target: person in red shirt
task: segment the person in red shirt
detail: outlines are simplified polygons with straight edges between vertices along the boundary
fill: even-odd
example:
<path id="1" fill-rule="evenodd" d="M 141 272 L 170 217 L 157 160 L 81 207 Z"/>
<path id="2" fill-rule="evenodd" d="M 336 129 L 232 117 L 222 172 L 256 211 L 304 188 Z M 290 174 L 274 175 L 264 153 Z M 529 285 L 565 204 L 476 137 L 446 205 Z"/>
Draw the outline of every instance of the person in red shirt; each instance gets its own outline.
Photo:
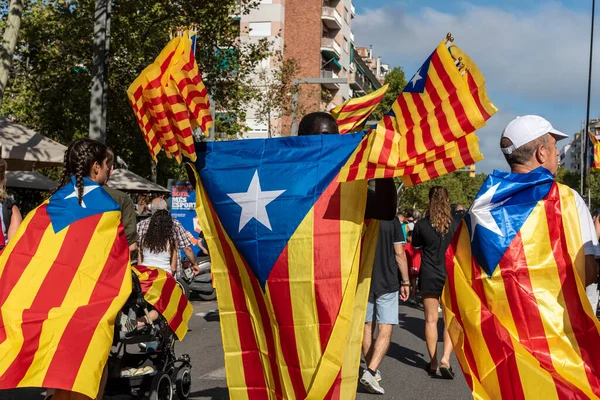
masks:
<path id="1" fill-rule="evenodd" d="M 417 304 L 416 300 L 417 280 L 419 273 L 421 261 L 421 252 L 419 249 L 415 249 L 412 245 L 412 231 L 407 231 L 407 242 L 405 246 L 405 252 L 409 271 L 410 287 L 410 295 L 408 303 L 412 305 L 416 305 Z"/>

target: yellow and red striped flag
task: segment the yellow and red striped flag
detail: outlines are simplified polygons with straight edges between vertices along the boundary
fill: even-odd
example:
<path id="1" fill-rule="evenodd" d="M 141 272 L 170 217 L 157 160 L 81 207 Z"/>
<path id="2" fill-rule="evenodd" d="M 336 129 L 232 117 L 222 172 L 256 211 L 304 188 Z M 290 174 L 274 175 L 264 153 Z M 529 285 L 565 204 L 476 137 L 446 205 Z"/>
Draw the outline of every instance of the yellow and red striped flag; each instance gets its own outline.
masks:
<path id="1" fill-rule="evenodd" d="M 207 92 L 202 80 L 192 49 L 192 41 L 189 36 L 196 33 L 185 31 L 181 37 L 177 36 L 169 42 L 152 65 L 146 68 L 128 89 L 128 95 L 142 133 L 154 160 L 162 147 L 168 157 L 175 157 L 179 163 L 182 155 L 195 162 L 193 127 L 200 126 L 205 135 L 213 124 Z"/>
<path id="2" fill-rule="evenodd" d="M 356 152 L 353 163 L 347 165 L 339 178 L 343 180 L 379 178 L 422 174 L 418 180 L 422 181 L 454 171 L 458 165 L 465 165 L 482 158 L 472 139 L 471 157 L 459 158 L 466 154 L 459 140 L 485 125 L 486 121 L 495 113 L 496 109 L 487 97 L 483 77 L 474 62 L 460 49 L 455 45 L 442 42 L 420 68 L 407 85 L 390 110 L 365 139 L 363 145 Z M 437 163 L 422 164 L 414 161 L 421 156 L 433 153 L 442 156 Z M 451 143 L 456 143 L 456 158 L 441 150 Z M 429 169 L 429 173 L 421 173 L 422 169 Z M 438 166 L 439 170 L 430 170 Z"/>
<path id="3" fill-rule="evenodd" d="M 74 179 L 27 216 L 10 242 L 0 256 L 0 389 L 27 387 L 53 388 L 77 392 L 95 399 L 113 340 L 114 320 L 131 292 L 131 271 L 129 265 L 129 251 L 118 205 L 104 189 L 86 178 L 82 206 L 78 202 Z"/>
<path id="4" fill-rule="evenodd" d="M 388 90 L 389 84 L 386 84 L 374 92 L 358 98 L 352 98 L 343 103 L 329 112 L 335 118 L 339 128 L 339 133 L 343 134 L 356 131 L 361 130 L 364 124 L 375 109 L 380 103 Z"/>
<path id="5" fill-rule="evenodd" d="M 137 265 L 132 267 L 138 278 L 144 295 L 144 299 L 160 313 L 164 317 L 168 324 L 179 340 L 183 340 L 188 330 L 188 323 L 193 311 L 193 307 L 186 297 L 173 276 L 164 270 L 159 268 Z"/>
<path id="6" fill-rule="evenodd" d="M 457 231 L 446 255 L 447 279 L 443 295 L 445 321 L 466 379 L 476 399 L 600 399 L 600 325 L 585 293 L 585 262 L 575 192 L 568 187 L 555 182 L 550 172 L 541 167 L 527 174 L 513 174 L 496 171 L 487 178 L 467 215 Z"/>
<path id="7" fill-rule="evenodd" d="M 197 160 L 197 213 L 210 250 L 221 319 L 221 327 L 229 393 L 231 398 L 284 399 L 353 399 L 356 394 L 363 327 L 378 228 L 377 220 L 364 225 L 367 190 L 366 181 L 338 183 L 335 177 L 363 136 L 359 134 L 323 135 L 284 138 L 280 140 L 258 139 L 249 141 L 209 142 Z M 248 207 L 255 189 L 265 202 Z"/>

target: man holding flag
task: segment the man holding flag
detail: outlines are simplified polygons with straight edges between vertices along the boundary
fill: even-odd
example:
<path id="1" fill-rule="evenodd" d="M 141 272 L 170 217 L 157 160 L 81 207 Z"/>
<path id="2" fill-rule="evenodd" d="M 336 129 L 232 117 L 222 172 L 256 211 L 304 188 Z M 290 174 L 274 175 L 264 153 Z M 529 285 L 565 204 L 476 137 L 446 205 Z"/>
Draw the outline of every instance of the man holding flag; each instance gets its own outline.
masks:
<path id="1" fill-rule="evenodd" d="M 595 260 L 598 243 L 590 213 L 580 196 L 570 188 L 555 182 L 553 176 L 558 168 L 556 142 L 568 136 L 556 130 L 542 117 L 530 115 L 512 120 L 503 131 L 500 146 L 511 169 L 510 173 L 495 171 L 486 179 L 465 219 L 457 231 L 447 254 L 448 277 L 443 295 L 447 326 L 466 379 L 476 398 L 487 399 L 570 398 L 575 399 L 600 398 L 600 325 L 594 316 L 585 292 L 585 286 L 594 282 L 599 275 Z"/>

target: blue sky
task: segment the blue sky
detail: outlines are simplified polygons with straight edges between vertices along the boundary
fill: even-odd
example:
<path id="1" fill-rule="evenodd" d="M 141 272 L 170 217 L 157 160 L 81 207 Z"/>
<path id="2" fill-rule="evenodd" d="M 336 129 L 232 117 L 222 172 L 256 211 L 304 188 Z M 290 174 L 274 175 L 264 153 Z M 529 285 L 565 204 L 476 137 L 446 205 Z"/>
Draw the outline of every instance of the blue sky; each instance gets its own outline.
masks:
<path id="1" fill-rule="evenodd" d="M 448 31 L 453 33 L 456 44 L 468 53 L 479 66 L 487 80 L 488 95 L 500 110 L 478 134 L 485 160 L 477 164 L 478 171 L 489 173 L 495 168 L 507 169 L 498 147 L 499 137 L 504 126 L 517 115 L 538 114 L 548 119 L 556 128 L 571 135 L 580 129 L 581 121 L 585 119 L 586 108 L 591 2 L 582 0 L 544 1 L 515 0 L 493 1 L 473 0 L 469 1 L 353 0 L 358 14 L 352 24 L 357 46 L 373 45 L 375 56 L 381 56 L 383 61 L 393 66 L 402 66 L 409 79 Z M 596 16 L 591 118 L 600 117 L 600 21 Z"/>

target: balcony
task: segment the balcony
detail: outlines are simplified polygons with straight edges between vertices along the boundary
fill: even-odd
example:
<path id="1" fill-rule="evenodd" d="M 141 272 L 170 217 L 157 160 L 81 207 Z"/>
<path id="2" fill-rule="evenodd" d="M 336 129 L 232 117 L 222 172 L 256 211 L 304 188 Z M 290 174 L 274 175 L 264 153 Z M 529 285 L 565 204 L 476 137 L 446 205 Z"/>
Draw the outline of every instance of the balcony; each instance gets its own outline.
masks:
<path id="1" fill-rule="evenodd" d="M 350 33 L 350 41 L 353 43 L 355 43 L 355 36 L 353 32 L 351 30 Z"/>
<path id="2" fill-rule="evenodd" d="M 354 4 L 351 4 L 351 18 L 355 18 L 356 14 L 356 10 Z"/>
<path id="3" fill-rule="evenodd" d="M 355 93 L 363 95 L 369 92 L 369 84 L 362 75 L 357 72 L 349 73 L 349 80 L 350 88 L 354 90 Z"/>
<path id="4" fill-rule="evenodd" d="M 321 51 L 324 52 L 337 59 L 340 59 L 342 50 L 341 47 L 334 39 L 330 38 L 321 38 Z"/>
<path id="5" fill-rule="evenodd" d="M 324 6 L 322 8 L 322 22 L 326 25 L 328 29 L 337 30 L 343 29 L 342 28 L 343 21 L 342 17 L 336 9 L 332 7 Z"/>
<path id="6" fill-rule="evenodd" d="M 336 79 L 341 77 L 334 71 L 328 70 L 327 70 L 321 70 L 320 75 L 321 78 L 330 78 Z M 339 84 L 331 83 L 323 83 L 322 86 L 326 88 L 331 90 L 335 90 L 339 89 Z"/>

